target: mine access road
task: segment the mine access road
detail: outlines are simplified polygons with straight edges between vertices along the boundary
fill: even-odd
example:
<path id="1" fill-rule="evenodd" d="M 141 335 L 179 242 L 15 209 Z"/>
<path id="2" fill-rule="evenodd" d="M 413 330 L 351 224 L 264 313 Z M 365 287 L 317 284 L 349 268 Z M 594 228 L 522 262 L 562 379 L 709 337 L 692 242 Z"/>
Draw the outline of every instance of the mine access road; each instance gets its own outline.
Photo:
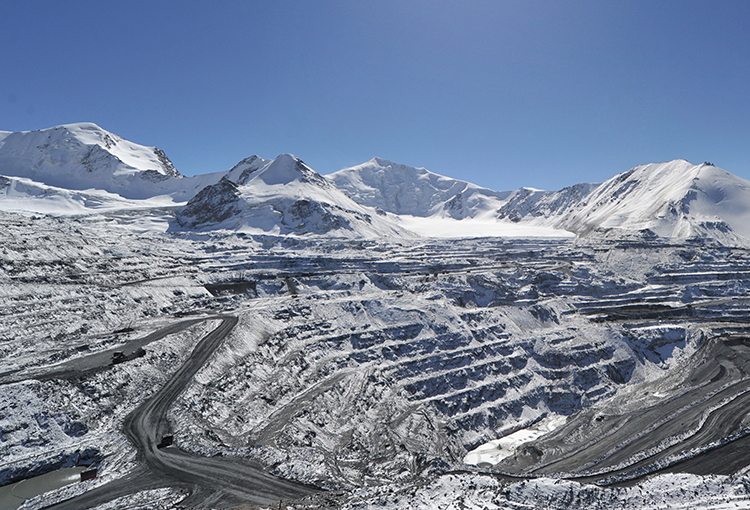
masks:
<path id="1" fill-rule="evenodd" d="M 229 507 L 243 504 L 273 504 L 283 500 L 297 499 L 315 493 L 316 489 L 273 476 L 257 465 L 243 459 L 224 457 L 200 457 L 173 447 L 159 448 L 159 444 L 169 431 L 169 424 L 166 415 L 171 405 L 239 321 L 235 316 L 217 316 L 205 320 L 221 319 L 220 325 L 199 341 L 189 358 L 159 391 L 150 397 L 126 417 L 123 426 L 124 432 L 138 451 L 139 467 L 123 477 L 47 508 L 58 510 L 80 510 L 93 507 L 118 498 L 146 490 L 169 487 L 187 491 L 190 495 L 180 504 L 189 507 Z"/>

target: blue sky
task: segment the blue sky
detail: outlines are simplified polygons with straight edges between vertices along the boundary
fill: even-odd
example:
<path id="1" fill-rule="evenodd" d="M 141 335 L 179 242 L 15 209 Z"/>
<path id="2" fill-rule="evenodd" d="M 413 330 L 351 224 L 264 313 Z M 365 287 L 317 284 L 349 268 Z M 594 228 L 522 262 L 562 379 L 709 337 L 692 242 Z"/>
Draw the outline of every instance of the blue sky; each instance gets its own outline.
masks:
<path id="1" fill-rule="evenodd" d="M 21 131 L 87 120 L 135 142 L 164 148 L 179 170 L 188 175 L 226 169 L 253 153 L 269 159 L 290 151 L 324 174 L 379 156 L 499 190 L 528 186 L 552 190 L 580 182 L 599 182 L 638 164 L 682 158 L 698 164 L 706 160 L 750 180 L 750 1 L 444 1 L 215 1 L 112 2 L 11 0 L 0 3 L 0 130 Z"/>

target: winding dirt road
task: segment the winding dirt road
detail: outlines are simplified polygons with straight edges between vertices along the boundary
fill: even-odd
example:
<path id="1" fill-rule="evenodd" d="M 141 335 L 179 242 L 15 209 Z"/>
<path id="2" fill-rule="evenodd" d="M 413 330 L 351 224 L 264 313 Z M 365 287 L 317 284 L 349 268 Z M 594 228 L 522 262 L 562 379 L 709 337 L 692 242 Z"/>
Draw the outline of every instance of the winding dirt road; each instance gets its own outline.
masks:
<path id="1" fill-rule="evenodd" d="M 208 319 L 221 319 L 221 324 L 198 343 L 189 358 L 160 390 L 150 397 L 126 417 L 123 427 L 126 434 L 138 451 L 139 467 L 125 476 L 71 499 L 49 507 L 58 510 L 79 510 L 96 506 L 130 494 L 145 490 L 166 487 L 180 488 L 189 491 L 190 495 L 180 504 L 192 507 L 228 507 L 243 504 L 272 504 L 282 500 L 297 499 L 316 492 L 314 488 L 281 479 L 271 475 L 258 466 L 244 460 L 225 457 L 201 457 L 173 448 L 156 448 L 163 436 L 169 434 L 169 425 L 166 415 L 170 406 L 238 322 L 238 317 L 220 316 Z"/>
<path id="2" fill-rule="evenodd" d="M 746 454 L 750 449 L 750 436 L 745 435 L 750 421 L 747 411 L 750 407 L 750 342 L 744 337 L 714 337 L 705 342 L 701 349 L 693 356 L 691 366 L 683 368 L 687 375 L 672 388 L 657 380 L 649 391 L 655 394 L 661 392 L 669 393 L 660 401 L 645 408 L 637 407 L 624 412 L 617 409 L 618 405 L 609 410 L 600 406 L 577 413 L 560 429 L 528 445 L 518 454 L 503 461 L 499 467 L 500 471 L 518 476 L 531 475 L 560 475 L 580 482 L 604 485 L 642 478 L 645 474 L 659 472 L 690 472 L 698 474 L 730 474 L 747 465 L 747 455 L 737 455 L 740 451 Z M 716 447 L 729 440 L 728 445 Z"/>

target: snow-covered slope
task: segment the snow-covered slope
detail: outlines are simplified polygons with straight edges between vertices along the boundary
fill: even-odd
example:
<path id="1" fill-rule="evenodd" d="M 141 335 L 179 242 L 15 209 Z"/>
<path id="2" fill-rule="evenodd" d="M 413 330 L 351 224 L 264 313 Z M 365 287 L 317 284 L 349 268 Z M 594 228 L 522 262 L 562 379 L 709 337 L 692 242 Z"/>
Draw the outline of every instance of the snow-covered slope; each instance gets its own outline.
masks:
<path id="1" fill-rule="evenodd" d="M 167 194 L 174 202 L 184 202 L 205 186 L 217 182 L 221 175 L 212 174 L 191 178 L 184 178 L 174 167 L 164 152 L 155 147 L 146 147 L 126 140 L 91 123 L 77 123 L 29 132 L 0 132 L 0 176 L 27 178 L 37 184 L 70 190 L 101 190 L 128 199 L 141 200 Z M 59 196 L 59 201 L 64 202 L 64 196 Z"/>
<path id="2" fill-rule="evenodd" d="M 734 242 L 738 241 L 737 235 L 750 240 L 750 183 L 708 163 L 694 165 L 684 160 L 642 165 L 614 177 L 600 185 L 581 184 L 554 192 L 524 191 L 514 194 L 497 212 L 497 219 L 565 229 L 578 235 L 621 235 L 640 234 L 682 239 L 699 236 Z"/>
<path id="3" fill-rule="evenodd" d="M 589 196 L 562 218 L 558 225 L 577 233 L 582 234 L 593 229 L 604 230 L 649 230 L 660 236 L 683 238 L 698 236 L 722 237 L 734 233 L 750 239 L 750 182 L 740 178 L 710 164 L 694 165 L 682 159 L 669 162 L 643 165 L 610 179 L 594 190 Z"/>
<path id="4" fill-rule="evenodd" d="M 5 177 L 0 174 L 0 210 L 7 211 L 25 211 L 37 213 L 57 215 L 76 214 L 86 214 L 95 211 L 99 212 L 119 210 L 167 206 L 172 204 L 171 198 L 164 196 L 141 200 L 130 200 L 106 191 L 93 189 L 80 191 L 45 185 L 23 177 Z"/>
<path id="5" fill-rule="evenodd" d="M 326 176 L 358 203 L 377 208 L 399 215 L 407 215 L 421 217 L 438 216 L 458 219 L 473 218 L 498 208 L 512 192 L 498 192 L 463 181 L 442 176 L 431 172 L 423 168 L 415 168 L 379 158 L 374 158 L 366 163 L 336 172 Z"/>
<path id="6" fill-rule="evenodd" d="M 286 234 L 329 234 L 350 237 L 374 237 L 410 234 L 391 221 L 381 217 L 373 210 L 356 203 L 329 181 L 307 166 L 293 155 L 286 154 L 269 161 L 256 156 L 245 159 L 233 168 L 216 184 L 205 188 L 176 214 L 177 222 L 181 228 L 214 230 L 225 229 L 261 233 Z"/>
<path id="7" fill-rule="evenodd" d="M 491 236 L 516 237 L 540 237 L 572 235 L 647 236 L 678 238 L 704 237 L 736 244 L 750 241 L 750 183 L 710 164 L 694 165 L 684 160 L 642 165 L 600 184 L 579 184 L 553 192 L 528 188 L 499 192 L 416 168 L 378 158 L 324 178 L 289 154 L 270 161 L 253 155 L 227 171 L 188 177 L 181 176 L 162 150 L 130 142 L 91 123 L 78 123 L 30 132 L 0 132 L 0 210 L 22 210 L 53 214 L 77 214 L 96 211 L 188 205 L 177 214 L 173 229 L 229 229 L 281 234 L 308 233 L 358 236 L 411 235 L 410 230 L 426 236 L 464 237 Z"/>
<path id="8" fill-rule="evenodd" d="M 422 168 L 415 168 L 376 158 L 366 163 L 332 174 L 328 177 L 357 202 L 401 216 L 404 225 L 421 227 L 425 217 L 433 223 L 441 219 L 445 225 L 429 225 L 433 231 L 457 229 L 446 220 L 460 220 L 457 230 L 470 234 L 474 225 L 482 225 L 481 232 L 492 231 L 496 235 L 553 235 L 557 232 L 567 232 L 577 235 L 606 235 L 613 236 L 650 235 L 683 239 L 699 236 L 735 243 L 750 239 L 750 183 L 710 164 L 695 165 L 683 160 L 643 165 L 616 176 L 601 184 L 580 183 L 557 191 L 546 191 L 529 188 L 503 192 L 496 192 L 461 181 L 437 175 Z M 497 225 L 494 229 L 488 220 Z"/>

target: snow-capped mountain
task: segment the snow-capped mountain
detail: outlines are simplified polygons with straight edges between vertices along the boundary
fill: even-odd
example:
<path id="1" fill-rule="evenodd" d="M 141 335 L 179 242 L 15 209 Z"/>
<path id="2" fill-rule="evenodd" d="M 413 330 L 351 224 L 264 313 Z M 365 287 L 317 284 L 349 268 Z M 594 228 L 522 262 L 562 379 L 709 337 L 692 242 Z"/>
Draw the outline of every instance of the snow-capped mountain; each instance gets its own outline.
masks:
<path id="1" fill-rule="evenodd" d="M 510 193 L 507 199 L 496 212 L 496 218 L 500 220 L 508 220 L 512 222 L 518 222 L 534 218 L 547 219 L 558 216 L 578 206 L 599 184 L 581 183 L 561 190 L 552 192 L 530 188 L 521 188 Z"/>
<path id="2" fill-rule="evenodd" d="M 255 156 L 244 160 L 230 170 L 183 178 L 161 150 L 132 143 L 91 123 L 79 123 L 31 132 L 0 132 L 0 209 L 29 211 L 53 214 L 72 214 L 123 209 L 138 209 L 189 204 L 176 214 L 175 229 L 191 228 L 204 230 L 227 229 L 271 233 L 310 233 L 368 237 L 412 234 L 391 221 L 377 215 L 374 210 L 355 203 L 331 183 L 294 157 L 286 155 L 270 161 Z"/>
<path id="3" fill-rule="evenodd" d="M 369 162 L 331 174 L 329 178 L 359 203 L 376 207 L 396 215 L 477 220 L 491 217 L 503 224 L 513 223 L 519 227 L 540 227 L 582 235 L 628 235 L 634 233 L 681 239 L 700 236 L 737 242 L 737 235 L 750 240 L 750 183 L 708 163 L 697 165 L 681 160 L 639 166 L 616 176 L 601 184 L 581 183 L 556 191 L 546 191 L 530 188 L 498 192 L 432 173 L 422 168 L 414 168 L 375 158 Z"/>
<path id="4" fill-rule="evenodd" d="M 396 163 L 380 158 L 374 158 L 366 163 L 342 170 L 326 176 L 358 203 L 383 210 L 398 215 L 408 215 L 422 217 L 437 216 L 457 219 L 472 218 L 497 209 L 510 196 L 512 192 L 498 192 L 463 181 L 443 176 L 429 171 L 424 168 L 416 168 Z"/>
<path id="5" fill-rule="evenodd" d="M 177 222 L 181 228 L 214 230 L 224 229 L 277 234 L 331 234 L 349 237 L 374 237 L 410 234 L 389 220 L 381 217 L 372 209 L 360 205 L 347 196 L 332 183 L 310 168 L 293 155 L 283 154 L 272 160 L 265 160 L 257 156 L 247 158 L 227 172 L 219 182 L 205 188 L 176 213 Z"/>
<path id="6" fill-rule="evenodd" d="M 581 184 L 553 192 L 535 192 L 517 193 L 498 210 L 497 219 L 561 228 L 579 235 L 618 235 L 637 232 L 664 237 L 682 239 L 699 236 L 735 241 L 738 235 L 750 240 L 750 183 L 708 163 L 694 165 L 684 160 L 642 165 L 618 175 L 599 185 Z"/>
<path id="7" fill-rule="evenodd" d="M 595 189 L 568 213 L 562 215 L 557 225 L 579 234 L 595 229 L 607 231 L 614 230 L 649 230 L 660 236 L 682 238 L 698 236 L 721 237 L 733 233 L 750 239 L 750 182 L 729 173 L 710 164 L 693 165 L 683 159 L 669 162 L 643 165 L 614 177 Z"/>
<path id="8" fill-rule="evenodd" d="M 137 200 L 149 199 L 158 196 L 168 196 L 170 201 L 185 202 L 202 188 L 219 180 L 222 175 L 210 174 L 185 179 L 175 168 L 165 153 L 156 147 L 147 147 L 126 140 L 91 123 L 77 123 L 29 132 L 0 132 L 0 175 L 28 179 L 37 188 L 46 188 L 47 195 L 58 193 L 54 188 L 88 192 L 96 190 L 116 195 L 124 199 Z M 55 200 L 66 205 L 64 196 L 57 196 Z M 22 198 L 23 194 L 15 193 L 16 198 Z"/>
<path id="9" fill-rule="evenodd" d="M 270 161 L 254 156 L 243 161 L 230 170 L 183 178 L 162 150 L 130 142 L 91 123 L 78 123 L 30 132 L 0 133 L 0 209 L 60 214 L 184 205 L 172 226 L 176 229 L 226 229 L 273 233 L 309 233 L 353 236 L 410 235 L 412 229 L 429 236 L 506 236 L 525 237 L 579 235 L 653 235 L 682 239 L 699 236 L 735 243 L 750 239 L 750 183 L 710 164 L 694 165 L 684 160 L 642 165 L 600 184 L 581 183 L 555 192 L 529 188 L 500 192 L 379 158 L 323 177 L 289 154 Z"/>

